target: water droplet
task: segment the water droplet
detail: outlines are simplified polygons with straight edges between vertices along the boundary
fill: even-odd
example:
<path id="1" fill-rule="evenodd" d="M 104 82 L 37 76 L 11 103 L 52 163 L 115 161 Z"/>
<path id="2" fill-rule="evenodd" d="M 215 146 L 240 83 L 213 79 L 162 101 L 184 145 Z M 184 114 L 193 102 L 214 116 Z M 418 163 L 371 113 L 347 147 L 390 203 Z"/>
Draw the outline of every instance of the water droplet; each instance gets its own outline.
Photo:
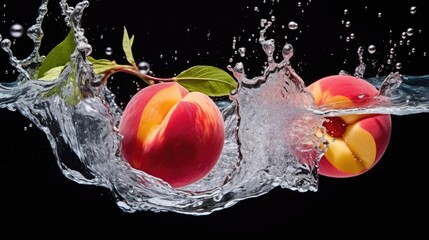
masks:
<path id="1" fill-rule="evenodd" d="M 408 36 L 412 36 L 414 32 L 414 29 L 412 28 L 408 28 L 406 32 L 406 33 Z"/>
<path id="2" fill-rule="evenodd" d="M 113 51 L 114 50 L 110 47 L 106 47 L 105 52 L 105 54 L 109 56 L 112 55 Z"/>
<path id="3" fill-rule="evenodd" d="M 347 15 L 348 13 L 348 9 L 344 9 L 344 15 Z"/>
<path id="4" fill-rule="evenodd" d="M 351 26 L 351 22 L 350 21 L 346 21 L 345 25 L 346 27 L 350 27 Z"/>
<path id="5" fill-rule="evenodd" d="M 273 23 L 276 19 L 276 17 L 275 16 L 271 16 L 271 20 Z"/>
<path id="6" fill-rule="evenodd" d="M 395 48 L 391 48 L 390 50 L 390 54 L 394 54 L 395 52 Z"/>
<path id="7" fill-rule="evenodd" d="M 402 68 L 402 63 L 398 62 L 399 63 L 396 63 L 395 67 L 397 68 L 395 69 L 399 69 L 398 70 Z"/>
<path id="8" fill-rule="evenodd" d="M 371 54 L 375 53 L 376 51 L 376 47 L 374 45 L 370 45 L 368 48 L 368 52 Z"/>
<path id="9" fill-rule="evenodd" d="M 24 127 L 23 130 L 26 131 L 27 131 L 27 127 Z"/>
<path id="10" fill-rule="evenodd" d="M 255 5 L 254 10 L 255 12 L 259 12 L 259 8 L 256 6 Z"/>
<path id="11" fill-rule="evenodd" d="M 0 43 L 2 48 L 5 49 L 7 49 L 11 47 L 11 41 L 9 39 L 5 39 Z"/>
<path id="12" fill-rule="evenodd" d="M 365 93 L 362 93 L 358 95 L 359 100 L 360 99 L 363 99 L 365 97 Z"/>
<path id="13" fill-rule="evenodd" d="M 412 48 L 411 51 L 411 53 L 415 53 L 416 52 L 416 48 Z"/>
<path id="14" fill-rule="evenodd" d="M 282 55 L 285 60 L 288 60 L 293 56 L 294 50 L 293 46 L 291 44 L 288 44 L 284 45 L 284 46 L 282 50 Z"/>
<path id="15" fill-rule="evenodd" d="M 301 4 L 303 3 L 299 2 L 297 3 L 298 7 L 301 7 L 303 5 Z"/>
<path id="16" fill-rule="evenodd" d="M 10 28 L 10 35 L 15 38 L 18 38 L 22 36 L 24 32 L 24 29 L 22 25 L 20 24 L 17 23 L 13 24 Z"/>
<path id="17" fill-rule="evenodd" d="M 378 14 L 379 19 L 381 16 L 382 18 L 382 13 L 380 11 Z"/>
<path id="18" fill-rule="evenodd" d="M 351 33 L 350 36 L 351 39 L 354 39 L 355 38 L 355 34 L 353 33 Z"/>
<path id="19" fill-rule="evenodd" d="M 291 20 L 288 24 L 288 28 L 291 30 L 296 30 L 298 28 L 298 24 L 296 22 L 292 21 Z"/>
<path id="20" fill-rule="evenodd" d="M 213 196 L 213 200 L 217 202 L 221 201 L 223 196 L 221 194 L 217 194 Z"/>
<path id="21" fill-rule="evenodd" d="M 148 73 L 150 71 L 150 67 L 149 63 L 145 62 L 146 61 L 142 61 L 138 63 L 138 68 L 141 73 L 144 74 Z"/>
<path id="22" fill-rule="evenodd" d="M 246 49 L 244 47 L 240 47 L 238 50 L 239 53 L 241 57 L 244 57 L 245 55 Z"/>
<path id="23" fill-rule="evenodd" d="M 232 44 L 232 49 L 235 49 L 236 47 L 236 41 L 237 43 L 236 37 L 233 37 Z"/>
<path id="24" fill-rule="evenodd" d="M 267 22 L 267 19 L 261 19 L 260 22 L 260 26 L 263 27 L 264 27 Z"/>
<path id="25" fill-rule="evenodd" d="M 410 13 L 413 14 L 415 14 L 417 9 L 417 7 L 416 6 L 412 6 L 410 9 Z"/>

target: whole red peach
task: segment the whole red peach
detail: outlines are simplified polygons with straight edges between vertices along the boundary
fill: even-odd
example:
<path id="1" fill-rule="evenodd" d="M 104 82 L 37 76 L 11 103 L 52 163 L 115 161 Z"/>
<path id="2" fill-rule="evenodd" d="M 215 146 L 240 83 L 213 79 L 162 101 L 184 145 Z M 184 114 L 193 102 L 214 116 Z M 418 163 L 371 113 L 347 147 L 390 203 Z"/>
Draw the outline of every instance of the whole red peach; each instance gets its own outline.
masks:
<path id="1" fill-rule="evenodd" d="M 154 84 L 144 88 L 134 95 L 125 108 L 119 126 L 119 132 L 123 137 L 121 144 L 121 153 L 133 168 L 143 171 L 168 183 L 173 187 L 182 187 L 205 177 L 218 161 L 224 144 L 224 122 L 221 112 L 212 99 L 200 92 L 190 92 L 176 82 Z"/>
<path id="2" fill-rule="evenodd" d="M 325 138 L 329 142 L 329 146 L 325 154 L 321 159 L 319 163 L 319 174 L 331 177 L 350 177 L 359 175 L 371 169 L 380 159 L 385 152 L 389 143 L 391 134 L 391 116 L 387 114 L 353 114 L 334 117 L 328 117 L 323 125 L 326 129 Z M 356 107 L 366 99 L 369 99 L 379 94 L 375 86 L 364 80 L 353 76 L 341 75 L 334 75 L 319 79 L 307 87 L 313 95 L 317 106 L 341 103 L 336 107 L 348 107 L 352 106 Z"/>

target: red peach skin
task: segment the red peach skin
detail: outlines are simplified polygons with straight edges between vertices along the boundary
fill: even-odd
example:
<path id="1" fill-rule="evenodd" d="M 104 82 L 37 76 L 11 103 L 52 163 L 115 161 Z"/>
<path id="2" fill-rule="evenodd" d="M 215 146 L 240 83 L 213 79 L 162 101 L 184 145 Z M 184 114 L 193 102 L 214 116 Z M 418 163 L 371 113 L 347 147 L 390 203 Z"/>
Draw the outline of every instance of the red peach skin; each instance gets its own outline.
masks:
<path id="1" fill-rule="evenodd" d="M 327 131 L 324 136 L 329 142 L 329 146 L 325 154 L 320 161 L 319 166 L 319 174 L 330 177 L 350 177 L 359 175 L 366 172 L 374 166 L 378 162 L 385 152 L 389 143 L 391 134 L 391 116 L 386 114 L 375 114 L 359 115 L 347 115 L 336 117 L 328 118 L 324 125 Z M 315 101 L 318 106 L 341 102 L 341 106 L 356 106 L 362 98 L 370 98 L 378 95 L 378 90 L 370 83 L 362 79 L 351 76 L 341 75 L 334 75 L 320 79 L 308 86 L 309 91 L 313 94 Z"/>
<path id="2" fill-rule="evenodd" d="M 218 161 L 224 144 L 224 122 L 220 111 L 213 101 L 207 95 L 197 92 L 190 92 L 174 81 L 173 83 L 160 83 L 148 86 L 137 93 L 126 106 L 119 127 L 119 132 L 123 137 L 121 145 L 121 151 L 124 157 L 132 167 L 164 180 L 176 188 L 188 185 L 206 176 Z"/>

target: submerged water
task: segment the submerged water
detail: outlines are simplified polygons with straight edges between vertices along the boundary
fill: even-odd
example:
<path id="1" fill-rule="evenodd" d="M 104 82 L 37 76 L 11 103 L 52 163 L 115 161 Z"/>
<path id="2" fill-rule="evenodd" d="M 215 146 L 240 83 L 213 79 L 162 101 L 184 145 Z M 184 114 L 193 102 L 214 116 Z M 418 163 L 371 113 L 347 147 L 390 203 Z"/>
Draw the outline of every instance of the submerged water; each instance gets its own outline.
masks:
<path id="1" fill-rule="evenodd" d="M 259 41 L 267 57 L 267 65 L 262 76 L 248 79 L 242 63 L 229 68 L 239 84 L 238 88 L 230 94 L 230 100 L 216 102 L 223 114 L 226 129 L 224 149 L 218 163 L 206 177 L 195 183 L 180 189 L 174 189 L 161 180 L 130 167 L 121 155 L 119 146 L 121 139 L 117 129 L 123 111 L 115 101 L 115 95 L 105 86 L 101 86 L 101 79 L 94 74 L 87 58 L 92 49 L 81 26 L 81 18 L 89 3 L 84 0 L 72 7 L 63 0 L 60 4 L 67 23 L 74 29 L 77 46 L 66 68 L 55 81 L 35 81 L 35 71 L 44 58 L 38 54 L 43 34 L 41 27 L 47 8 L 47 1 L 43 1 L 35 24 L 27 32 L 36 47 L 28 58 L 21 60 L 14 57 L 9 39 L 3 39 L 0 46 L 9 53 L 11 65 L 15 67 L 20 76 L 13 83 L 0 83 L 0 107 L 19 111 L 45 133 L 61 170 L 66 177 L 78 183 L 94 185 L 110 189 L 120 208 L 128 212 L 144 210 L 167 211 L 196 215 L 207 214 L 233 205 L 239 201 L 264 194 L 277 187 L 300 191 L 318 191 L 317 164 L 323 153 L 320 146 L 328 143 L 314 134 L 321 125 L 325 117 L 352 114 L 381 113 L 399 115 L 429 112 L 429 76 L 405 76 L 393 71 L 390 75 L 366 79 L 380 90 L 380 96 L 372 99 L 366 98 L 364 107 L 341 109 L 336 106 L 316 107 L 310 93 L 306 89 L 304 83 L 291 66 L 290 60 L 293 55 L 293 45 L 287 44 L 281 49 L 282 61 L 276 62 L 273 56 L 276 51 L 274 41 L 265 37 L 268 24 L 261 32 Z M 360 77 L 365 69 L 362 61 L 354 74 Z"/>

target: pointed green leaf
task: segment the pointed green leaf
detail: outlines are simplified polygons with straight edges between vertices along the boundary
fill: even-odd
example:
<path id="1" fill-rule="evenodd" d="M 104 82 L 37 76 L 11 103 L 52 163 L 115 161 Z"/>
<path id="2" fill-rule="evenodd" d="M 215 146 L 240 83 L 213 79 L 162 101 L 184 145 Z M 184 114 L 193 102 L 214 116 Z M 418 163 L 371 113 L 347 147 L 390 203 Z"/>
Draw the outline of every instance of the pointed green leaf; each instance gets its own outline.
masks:
<path id="1" fill-rule="evenodd" d="M 123 48 L 127 61 L 132 65 L 136 64 L 132 53 L 132 46 L 134 39 L 134 34 L 130 39 L 128 33 L 125 27 L 124 26 L 123 43 Z"/>
<path id="2" fill-rule="evenodd" d="M 113 61 L 112 61 L 105 59 L 95 59 L 89 56 L 88 59 L 93 65 L 93 69 L 95 74 L 102 74 L 112 69 L 118 65 Z"/>
<path id="3" fill-rule="evenodd" d="M 222 69 L 212 66 L 199 65 L 190 68 L 182 72 L 176 77 L 176 81 L 185 88 L 189 91 L 196 91 L 204 93 L 209 96 L 213 97 L 228 96 L 232 90 L 236 89 L 237 83 L 233 77 Z"/>
<path id="4" fill-rule="evenodd" d="M 66 38 L 60 43 L 51 50 L 46 57 L 42 63 L 39 69 L 38 75 L 38 79 L 46 75 L 44 74 L 50 70 L 50 69 L 65 65 L 70 61 L 70 57 L 71 55 L 74 51 L 76 47 L 76 44 L 74 38 L 74 33 L 72 29 L 71 28 Z"/>
<path id="5" fill-rule="evenodd" d="M 40 77 L 39 77 L 38 81 L 39 80 L 51 81 L 57 79 L 66 65 L 62 66 L 60 66 L 52 68 L 44 73 L 44 75 Z"/>

